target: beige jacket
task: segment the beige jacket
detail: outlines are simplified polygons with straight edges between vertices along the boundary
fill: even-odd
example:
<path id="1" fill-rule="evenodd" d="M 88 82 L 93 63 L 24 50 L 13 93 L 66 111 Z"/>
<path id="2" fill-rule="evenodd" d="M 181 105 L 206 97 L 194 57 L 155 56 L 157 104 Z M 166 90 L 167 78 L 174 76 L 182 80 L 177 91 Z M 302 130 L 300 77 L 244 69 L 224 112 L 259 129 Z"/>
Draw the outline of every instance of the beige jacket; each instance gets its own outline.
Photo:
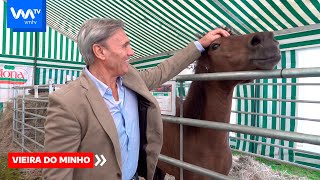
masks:
<path id="1" fill-rule="evenodd" d="M 112 180 L 121 179 L 121 156 L 119 142 L 116 128 L 112 117 L 105 103 L 98 90 L 85 72 L 82 72 L 80 77 L 65 87 L 50 94 L 49 99 L 48 115 L 45 124 L 45 152 L 92 152 L 99 155 L 103 154 L 108 161 L 102 166 L 98 166 L 91 169 L 43 169 L 43 179 L 68 180 L 103 180 L 101 179 Z M 186 48 L 181 50 L 171 57 L 154 68 L 138 72 L 134 67 L 130 66 L 129 71 L 123 78 L 123 84 L 137 93 L 139 108 L 140 140 L 140 150 L 139 157 L 138 174 L 148 180 L 153 179 L 154 174 L 162 144 L 162 121 L 159 106 L 156 100 L 149 91 L 159 86 L 174 77 L 196 59 L 200 57 L 200 52 L 192 42 Z"/>

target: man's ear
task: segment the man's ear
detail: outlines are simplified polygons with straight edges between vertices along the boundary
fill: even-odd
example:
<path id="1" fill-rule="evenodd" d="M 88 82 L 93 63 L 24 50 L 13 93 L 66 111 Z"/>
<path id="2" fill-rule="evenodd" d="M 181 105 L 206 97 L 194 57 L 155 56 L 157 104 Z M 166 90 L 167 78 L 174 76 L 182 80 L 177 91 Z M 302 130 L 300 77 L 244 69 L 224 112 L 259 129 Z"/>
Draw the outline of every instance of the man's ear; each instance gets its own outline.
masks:
<path id="1" fill-rule="evenodd" d="M 99 59 L 105 59 L 105 51 L 102 50 L 104 50 L 103 46 L 97 44 L 93 44 L 92 47 L 93 52 L 95 56 Z"/>

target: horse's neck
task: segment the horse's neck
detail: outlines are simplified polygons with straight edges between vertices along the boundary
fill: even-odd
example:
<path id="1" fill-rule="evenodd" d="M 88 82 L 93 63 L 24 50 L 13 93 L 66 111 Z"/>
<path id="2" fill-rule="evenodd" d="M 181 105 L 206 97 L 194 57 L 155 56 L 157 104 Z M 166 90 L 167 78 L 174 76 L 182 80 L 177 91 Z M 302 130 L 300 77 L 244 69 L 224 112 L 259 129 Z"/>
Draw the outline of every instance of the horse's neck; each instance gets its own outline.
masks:
<path id="1" fill-rule="evenodd" d="M 230 118 L 232 99 L 234 84 L 229 81 L 224 82 L 220 81 L 213 81 L 209 82 L 204 82 L 206 84 L 201 84 L 202 82 L 193 82 L 190 87 L 188 94 L 184 103 L 184 117 L 200 119 L 213 121 L 220 122 L 229 122 Z"/>

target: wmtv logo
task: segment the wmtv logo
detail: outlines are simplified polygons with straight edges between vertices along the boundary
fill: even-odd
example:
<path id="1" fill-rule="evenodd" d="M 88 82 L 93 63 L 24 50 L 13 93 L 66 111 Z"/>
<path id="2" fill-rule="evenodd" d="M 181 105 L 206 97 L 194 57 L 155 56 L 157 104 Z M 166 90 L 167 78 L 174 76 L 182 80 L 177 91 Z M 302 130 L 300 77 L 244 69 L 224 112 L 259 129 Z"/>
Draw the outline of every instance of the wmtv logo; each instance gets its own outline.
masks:
<path id="1" fill-rule="evenodd" d="M 26 13 L 22 10 L 24 9 L 20 9 L 16 12 L 14 8 L 12 6 L 10 9 L 12 14 L 15 19 L 18 19 L 21 15 L 23 19 L 28 19 L 29 17 L 29 16 L 33 19 L 35 19 L 35 14 L 40 14 L 41 10 L 42 9 L 28 9 L 26 12 Z"/>
<path id="2" fill-rule="evenodd" d="M 14 32 L 45 32 L 46 28 L 46 0 L 8 0 L 7 3 L 7 10 L 8 14 L 7 17 L 7 22 L 8 28 L 12 28 Z"/>

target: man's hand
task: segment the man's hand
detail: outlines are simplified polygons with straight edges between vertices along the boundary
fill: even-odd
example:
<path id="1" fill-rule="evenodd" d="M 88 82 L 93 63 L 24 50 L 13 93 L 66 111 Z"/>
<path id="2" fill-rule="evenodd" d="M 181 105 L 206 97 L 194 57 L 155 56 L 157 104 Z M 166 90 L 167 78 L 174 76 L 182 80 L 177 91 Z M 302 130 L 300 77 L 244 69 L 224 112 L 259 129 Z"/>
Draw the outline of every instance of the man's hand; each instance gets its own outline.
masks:
<path id="1" fill-rule="evenodd" d="M 217 28 L 219 29 L 212 30 L 210 31 L 203 37 L 198 41 L 203 47 L 203 48 L 207 48 L 213 41 L 223 36 L 223 37 L 227 37 L 231 35 L 225 30 L 221 28 Z"/>

